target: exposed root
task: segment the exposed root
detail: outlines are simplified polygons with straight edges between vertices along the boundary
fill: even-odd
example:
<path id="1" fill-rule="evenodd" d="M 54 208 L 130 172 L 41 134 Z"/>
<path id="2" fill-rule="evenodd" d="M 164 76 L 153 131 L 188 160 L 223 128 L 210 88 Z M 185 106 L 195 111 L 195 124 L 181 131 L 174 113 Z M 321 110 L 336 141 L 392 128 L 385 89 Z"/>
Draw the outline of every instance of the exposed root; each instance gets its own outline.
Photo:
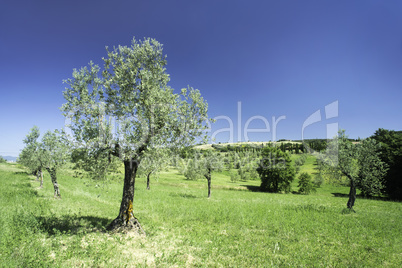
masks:
<path id="1" fill-rule="evenodd" d="M 136 232 L 141 235 L 146 235 L 145 231 L 144 231 L 139 222 L 137 218 L 133 217 L 129 221 L 125 221 L 118 217 L 110 223 L 108 227 L 106 229 L 114 233 L 119 232 L 125 233 L 130 232 Z"/>

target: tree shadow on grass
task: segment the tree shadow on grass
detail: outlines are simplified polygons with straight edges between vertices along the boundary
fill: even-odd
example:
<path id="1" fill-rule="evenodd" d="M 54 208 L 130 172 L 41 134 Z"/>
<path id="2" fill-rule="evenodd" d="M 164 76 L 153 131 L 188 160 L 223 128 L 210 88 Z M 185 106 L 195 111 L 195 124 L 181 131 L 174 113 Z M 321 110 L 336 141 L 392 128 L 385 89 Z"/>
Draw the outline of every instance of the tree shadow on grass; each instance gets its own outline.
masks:
<path id="1" fill-rule="evenodd" d="M 28 174 L 28 172 L 24 171 L 18 171 L 13 173 L 16 173 L 14 174 L 21 175 L 31 175 L 33 174 Z"/>
<path id="2" fill-rule="evenodd" d="M 181 193 L 173 193 L 169 195 L 175 197 L 190 198 L 197 198 L 197 196 L 191 194 Z"/>
<path id="3" fill-rule="evenodd" d="M 256 192 L 262 192 L 260 186 L 248 185 L 242 185 L 240 186 L 246 187 L 249 191 Z"/>
<path id="4" fill-rule="evenodd" d="M 374 200 L 385 201 L 393 201 L 390 198 L 386 197 L 372 196 L 374 197 L 368 197 L 361 195 L 357 195 L 357 198 L 360 199 Z M 349 198 L 349 194 L 341 193 L 330 193 L 335 197 Z"/>
<path id="5" fill-rule="evenodd" d="M 48 233 L 49 235 L 68 234 L 83 234 L 95 232 L 106 232 L 106 228 L 108 224 L 113 220 L 111 219 L 92 216 L 64 215 L 59 217 L 52 215 L 50 216 L 42 216 L 38 217 L 39 225 L 39 229 L 44 232 Z"/>

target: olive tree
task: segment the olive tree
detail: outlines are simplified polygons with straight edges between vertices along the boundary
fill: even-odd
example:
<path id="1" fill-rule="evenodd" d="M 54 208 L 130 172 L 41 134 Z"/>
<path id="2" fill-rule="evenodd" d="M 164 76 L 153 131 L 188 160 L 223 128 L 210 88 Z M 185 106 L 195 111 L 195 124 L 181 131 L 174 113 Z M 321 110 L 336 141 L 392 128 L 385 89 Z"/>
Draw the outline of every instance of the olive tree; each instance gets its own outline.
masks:
<path id="1" fill-rule="evenodd" d="M 106 151 L 111 154 L 119 157 L 124 164 L 124 182 L 122 199 L 118 215 L 107 228 L 112 230 L 137 228 L 142 229 L 133 212 L 133 206 L 136 175 L 139 167 L 147 152 L 156 148 L 178 147 L 193 144 L 203 134 L 207 124 L 207 104 L 201 96 L 200 92 L 191 88 L 183 89 L 178 95 L 168 84 L 170 78 L 166 71 L 166 57 L 163 53 L 161 44 L 153 39 L 146 39 L 139 41 L 133 39 L 131 46 L 119 46 L 110 51 L 107 47 L 107 57 L 103 59 L 103 69 L 91 62 L 89 66 L 73 71 L 72 78 L 66 80 L 67 87 L 63 94 L 66 102 L 61 108 L 64 114 L 70 120 L 70 127 L 76 146 Z"/>
<path id="2" fill-rule="evenodd" d="M 33 174 L 37 176 L 37 181 L 40 177 L 40 188 L 44 187 L 43 186 L 43 177 L 44 161 L 43 156 L 44 158 L 43 152 L 40 148 L 40 141 L 38 141 L 40 134 L 39 126 L 34 126 L 26 136 L 26 138 L 22 141 L 25 145 L 24 149 L 21 152 L 19 156 L 19 162 L 30 170 Z"/>
<path id="3" fill-rule="evenodd" d="M 204 150 L 199 153 L 199 157 L 195 158 L 195 160 L 197 168 L 197 172 L 207 180 L 208 192 L 208 198 L 212 197 L 211 196 L 212 171 L 219 171 L 223 170 L 224 166 L 224 162 L 222 160 L 221 156 L 217 153 L 211 150 Z"/>
<path id="4" fill-rule="evenodd" d="M 383 187 L 383 178 L 386 174 L 387 168 L 384 162 L 380 159 L 379 152 L 379 144 L 377 144 L 375 140 L 368 138 L 355 144 L 350 141 L 346 135 L 344 130 L 340 130 L 338 135 L 328 145 L 325 154 L 321 154 L 319 157 L 321 162 L 325 165 L 325 172 L 333 177 L 340 178 L 339 174 L 345 176 L 349 181 L 350 188 L 349 197 L 346 207 L 352 210 L 356 199 L 356 189 L 360 189 L 363 195 L 368 196 L 380 194 Z"/>
<path id="5" fill-rule="evenodd" d="M 165 149 L 156 148 L 152 150 L 148 150 L 144 155 L 143 158 L 139 167 L 138 174 L 139 177 L 146 177 L 147 180 L 146 185 L 146 189 L 150 191 L 150 181 L 151 175 L 156 176 L 164 167 L 165 169 L 168 164 L 169 160 L 168 158 L 170 154 L 170 151 Z"/>
<path id="6" fill-rule="evenodd" d="M 57 130 L 53 131 L 47 131 L 42 138 L 42 142 L 40 146 L 43 154 L 43 161 L 44 165 L 50 176 L 54 189 L 54 198 L 61 198 L 60 191 L 57 179 L 57 171 L 66 163 L 70 156 L 70 147 L 68 142 L 65 138 L 64 133 Z"/>

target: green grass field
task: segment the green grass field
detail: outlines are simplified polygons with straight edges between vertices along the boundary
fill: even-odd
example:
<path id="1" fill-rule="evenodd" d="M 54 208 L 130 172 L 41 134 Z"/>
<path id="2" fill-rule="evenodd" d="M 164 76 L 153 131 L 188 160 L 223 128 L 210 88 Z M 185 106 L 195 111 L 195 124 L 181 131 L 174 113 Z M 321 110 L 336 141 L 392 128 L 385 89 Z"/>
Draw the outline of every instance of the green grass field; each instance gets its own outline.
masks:
<path id="1" fill-rule="evenodd" d="M 187 181 L 173 169 L 160 174 L 159 179 L 151 181 L 151 191 L 146 190 L 145 178 L 137 179 L 134 210 L 147 235 L 125 234 L 112 234 L 105 231 L 105 227 L 117 216 L 122 192 L 122 183 L 115 181 L 105 183 L 72 177 L 72 171 L 61 171 L 59 178 L 62 200 L 53 199 L 53 191 L 49 176 L 45 173 L 44 189 L 38 189 L 39 183 L 16 165 L 0 164 L 0 267 L 138 267 L 145 266 L 216 267 L 402 267 L 402 204 L 397 202 L 363 199 L 358 197 L 355 206 L 356 214 L 345 211 L 348 187 L 324 185 L 311 195 L 286 194 L 274 194 L 257 192 L 258 180 L 232 183 L 228 174 L 224 172 L 212 175 L 212 197 L 208 200 L 206 180 Z M 300 171 L 314 173 L 314 159 L 310 156 Z M 297 181 L 292 189 L 297 190 Z"/>

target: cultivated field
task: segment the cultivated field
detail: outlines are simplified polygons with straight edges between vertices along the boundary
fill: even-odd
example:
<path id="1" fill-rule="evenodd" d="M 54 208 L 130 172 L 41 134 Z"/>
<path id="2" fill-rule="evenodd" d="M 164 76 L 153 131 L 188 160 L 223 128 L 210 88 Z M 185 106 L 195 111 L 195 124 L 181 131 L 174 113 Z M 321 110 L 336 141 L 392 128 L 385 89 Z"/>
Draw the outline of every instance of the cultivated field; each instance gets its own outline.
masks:
<path id="1" fill-rule="evenodd" d="M 59 181 L 62 199 L 53 199 L 53 191 L 49 176 L 45 173 L 44 189 L 38 189 L 39 183 L 16 165 L 0 164 L 0 266 L 5 267 L 135 267 L 147 266 L 170 267 L 191 267 L 195 266 L 210 267 L 402 267 L 402 203 L 358 198 L 355 207 L 356 214 L 345 210 L 347 199 L 348 187 L 325 184 L 311 195 L 261 193 L 257 191 L 259 180 L 231 182 L 228 174 L 224 172 L 212 175 L 212 196 L 208 200 L 206 180 L 188 181 L 174 169 L 161 173 L 157 181 L 151 180 L 151 190 L 146 190 L 145 178 L 137 178 L 134 212 L 148 235 L 106 233 L 105 228 L 117 215 L 121 199 L 122 185 L 121 181 L 95 182 L 88 179 L 74 178 L 70 169 L 60 172 Z M 310 156 L 300 171 L 314 172 L 314 158 Z M 292 188 L 297 191 L 297 181 Z"/>

